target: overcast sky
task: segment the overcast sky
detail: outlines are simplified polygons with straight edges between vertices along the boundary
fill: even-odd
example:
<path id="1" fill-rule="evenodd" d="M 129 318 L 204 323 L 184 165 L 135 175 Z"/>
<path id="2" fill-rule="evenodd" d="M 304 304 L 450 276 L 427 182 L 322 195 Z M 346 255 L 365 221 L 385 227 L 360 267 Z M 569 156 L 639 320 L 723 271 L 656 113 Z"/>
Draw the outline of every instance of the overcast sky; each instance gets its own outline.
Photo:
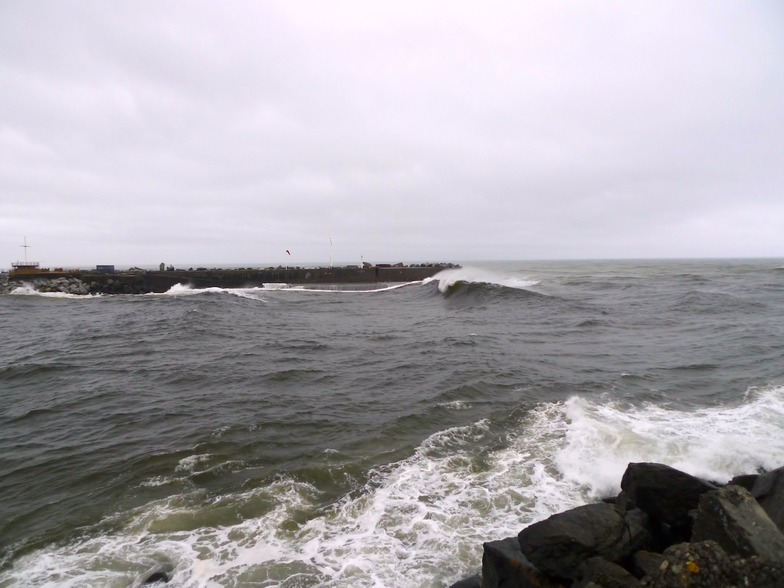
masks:
<path id="1" fill-rule="evenodd" d="M 31 244 L 27 257 L 46 265 L 255 264 L 341 261 L 455 261 L 520 259 L 784 256 L 784 1 L 568 1 L 223 1 L 0 1 L 0 268 L 24 257 L 23 238 Z"/>

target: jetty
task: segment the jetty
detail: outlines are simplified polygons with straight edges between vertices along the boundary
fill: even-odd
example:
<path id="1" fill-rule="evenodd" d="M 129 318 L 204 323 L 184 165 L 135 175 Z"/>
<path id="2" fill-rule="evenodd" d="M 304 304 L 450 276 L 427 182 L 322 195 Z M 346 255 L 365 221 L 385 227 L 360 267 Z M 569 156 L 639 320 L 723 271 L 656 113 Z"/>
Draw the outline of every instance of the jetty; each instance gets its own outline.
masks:
<path id="1" fill-rule="evenodd" d="M 178 284 L 194 288 L 233 288 L 262 287 L 267 284 L 314 285 L 401 283 L 424 280 L 445 269 L 452 268 L 454 264 L 438 263 L 407 265 L 401 264 L 366 264 L 362 267 L 356 266 L 328 267 L 308 267 L 226 268 L 202 268 L 176 269 L 172 267 L 161 270 L 131 270 L 123 272 L 106 272 L 84 273 L 81 277 L 83 282 L 104 285 L 108 283 L 120 285 L 123 290 L 126 284 L 134 292 L 165 292 Z"/>
<path id="2" fill-rule="evenodd" d="M 237 288 L 260 287 L 271 284 L 313 287 L 338 285 L 387 284 L 414 282 L 429 278 L 444 270 L 459 267 L 454 263 L 384 264 L 365 263 L 361 266 L 309 267 L 223 268 L 208 268 L 204 267 L 181 269 L 170 266 L 152 270 L 137 268 L 118 270 L 112 265 L 99 265 L 89 270 L 76 269 L 72 270 L 43 270 L 36 265 L 15 264 L 7 276 L 7 284 L 18 283 L 32 284 L 39 291 L 62 292 L 77 294 L 127 294 L 164 293 L 177 284 L 193 288 Z"/>

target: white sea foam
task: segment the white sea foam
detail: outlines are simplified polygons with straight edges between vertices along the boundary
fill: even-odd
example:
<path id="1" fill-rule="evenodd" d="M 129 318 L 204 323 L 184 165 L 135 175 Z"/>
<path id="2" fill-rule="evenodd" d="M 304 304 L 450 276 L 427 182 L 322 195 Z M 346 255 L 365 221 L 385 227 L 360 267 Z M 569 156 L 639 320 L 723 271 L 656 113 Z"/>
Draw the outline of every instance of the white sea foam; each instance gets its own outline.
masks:
<path id="1" fill-rule="evenodd" d="M 23 283 L 23 285 L 17 287 L 10 291 L 9 295 L 24 296 L 35 296 L 49 298 L 72 299 L 94 299 L 100 295 L 82 295 L 60 292 L 40 292 L 35 289 L 35 287 L 29 284 Z"/>
<path id="2" fill-rule="evenodd" d="M 469 402 L 461 400 L 455 400 L 453 401 L 439 403 L 438 406 L 454 410 L 464 410 L 469 409 L 473 406 Z"/>
<path id="3" fill-rule="evenodd" d="M 410 286 L 424 284 L 425 280 L 419 281 L 389 284 L 384 286 L 372 287 L 368 284 L 358 284 L 354 287 L 348 287 L 345 285 L 336 285 L 329 287 L 316 288 L 311 286 L 304 286 L 300 285 L 296 286 L 272 284 L 265 284 L 264 289 L 282 289 L 289 292 L 317 294 L 324 293 L 359 294 L 367 294 L 390 291 Z M 280 288 L 275 286 L 285 286 L 285 288 Z"/>
<path id="4" fill-rule="evenodd" d="M 258 300 L 264 302 L 270 301 L 265 295 L 272 293 L 300 294 L 304 293 L 315 295 L 327 293 L 332 294 L 368 294 L 391 291 L 401 288 L 426 283 L 422 281 L 398 283 L 375 287 L 361 284 L 356 287 L 350 287 L 340 286 L 316 288 L 282 283 L 271 283 L 258 287 L 236 288 L 222 288 L 218 287 L 198 288 L 185 284 L 176 284 L 164 293 L 147 294 L 151 296 L 180 297 L 201 295 L 207 293 L 222 293 L 248 299 Z"/>
<path id="5" fill-rule="evenodd" d="M 593 403 L 581 398 L 573 398 L 567 402 L 565 408 L 569 426 L 566 432 L 566 442 L 555 455 L 555 461 L 566 479 L 586 487 L 594 497 L 618 492 L 620 479 L 628 463 L 634 461 L 661 462 L 700 477 L 723 482 L 740 473 L 752 473 L 760 469 L 771 469 L 784 465 L 784 386 L 748 390 L 740 404 L 697 409 L 679 409 L 675 407 L 662 407 L 650 404 L 636 410 L 616 403 Z"/>
<path id="6" fill-rule="evenodd" d="M 507 274 L 502 274 L 482 269 L 470 267 L 461 267 L 463 268 L 448 269 L 438 273 L 433 279 L 439 280 L 439 291 L 446 292 L 450 287 L 459 282 L 482 283 L 495 285 L 518 289 L 527 289 L 540 283 L 540 281 Z"/>
<path id="7" fill-rule="evenodd" d="M 175 468 L 175 472 L 185 472 L 192 473 L 198 465 L 209 461 L 211 457 L 210 454 L 199 454 L 186 457 L 180 460 Z"/>
<path id="8" fill-rule="evenodd" d="M 738 474 L 784 464 L 784 386 L 747 390 L 735 403 L 697 410 L 647 405 L 640 406 L 576 397 L 561 403 L 542 404 L 523 413 L 517 425 L 500 439 L 493 423 L 487 420 L 442 431 L 426 439 L 409 458 L 375 471 L 364 491 L 348 496 L 327 510 L 318 509 L 319 491 L 313 486 L 282 476 L 266 487 L 214 498 L 200 490 L 147 504 L 124 516 L 125 524 L 115 532 L 25 555 L 0 576 L 0 584 L 35 586 L 121 586 L 137 580 L 156 562 L 170 562 L 175 568 L 170 586 L 206 588 L 227 585 L 294 586 L 443 586 L 479 569 L 482 542 L 517 534 L 524 526 L 562 510 L 617 491 L 621 476 L 629 461 L 655 461 L 722 482 Z M 189 473 L 210 456 L 197 455 L 181 460 L 177 470 Z"/>

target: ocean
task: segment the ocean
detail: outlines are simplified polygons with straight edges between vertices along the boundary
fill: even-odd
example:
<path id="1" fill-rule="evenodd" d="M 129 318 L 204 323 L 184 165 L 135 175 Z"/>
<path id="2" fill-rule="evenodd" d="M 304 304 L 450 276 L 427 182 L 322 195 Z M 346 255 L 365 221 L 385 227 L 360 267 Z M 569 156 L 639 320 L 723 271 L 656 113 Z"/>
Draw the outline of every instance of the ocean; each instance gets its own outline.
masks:
<path id="1" fill-rule="evenodd" d="M 784 465 L 784 261 L 738 260 L 508 262 L 467 264 L 422 282 L 382 285 L 374 289 L 340 288 L 173 289 L 165 294 L 86 297 L 38 294 L 25 287 L 0 298 L 0 587 L 137 587 L 154 569 L 167 569 L 172 587 L 443 587 L 481 570 L 482 542 L 505 538 L 556 512 L 615 494 L 628 462 L 657 461 L 715 481 Z"/>

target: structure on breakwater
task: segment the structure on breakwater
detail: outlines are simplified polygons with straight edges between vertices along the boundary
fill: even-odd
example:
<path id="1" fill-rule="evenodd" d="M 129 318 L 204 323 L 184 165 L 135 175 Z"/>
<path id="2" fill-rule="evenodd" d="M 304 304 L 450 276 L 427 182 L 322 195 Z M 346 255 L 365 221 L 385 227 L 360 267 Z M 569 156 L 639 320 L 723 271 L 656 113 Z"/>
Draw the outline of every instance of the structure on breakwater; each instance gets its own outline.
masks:
<path id="1" fill-rule="evenodd" d="M 171 266 L 157 270 L 144 270 L 136 268 L 124 271 L 115 271 L 113 266 L 97 266 L 96 270 L 74 270 L 55 272 L 17 266 L 8 274 L 9 283 L 33 283 L 36 288 L 46 291 L 60 291 L 79 294 L 86 293 L 162 293 L 179 284 L 195 288 L 227 288 L 260 287 L 266 284 L 313 285 L 366 284 L 401 283 L 419 281 L 431 277 L 445 269 L 459 267 L 452 263 L 394 264 L 366 264 L 362 266 L 322 267 L 303 268 L 299 267 L 235 268 L 231 269 L 219 268 L 176 269 Z M 46 284 L 40 283 L 42 279 L 48 279 Z"/>

